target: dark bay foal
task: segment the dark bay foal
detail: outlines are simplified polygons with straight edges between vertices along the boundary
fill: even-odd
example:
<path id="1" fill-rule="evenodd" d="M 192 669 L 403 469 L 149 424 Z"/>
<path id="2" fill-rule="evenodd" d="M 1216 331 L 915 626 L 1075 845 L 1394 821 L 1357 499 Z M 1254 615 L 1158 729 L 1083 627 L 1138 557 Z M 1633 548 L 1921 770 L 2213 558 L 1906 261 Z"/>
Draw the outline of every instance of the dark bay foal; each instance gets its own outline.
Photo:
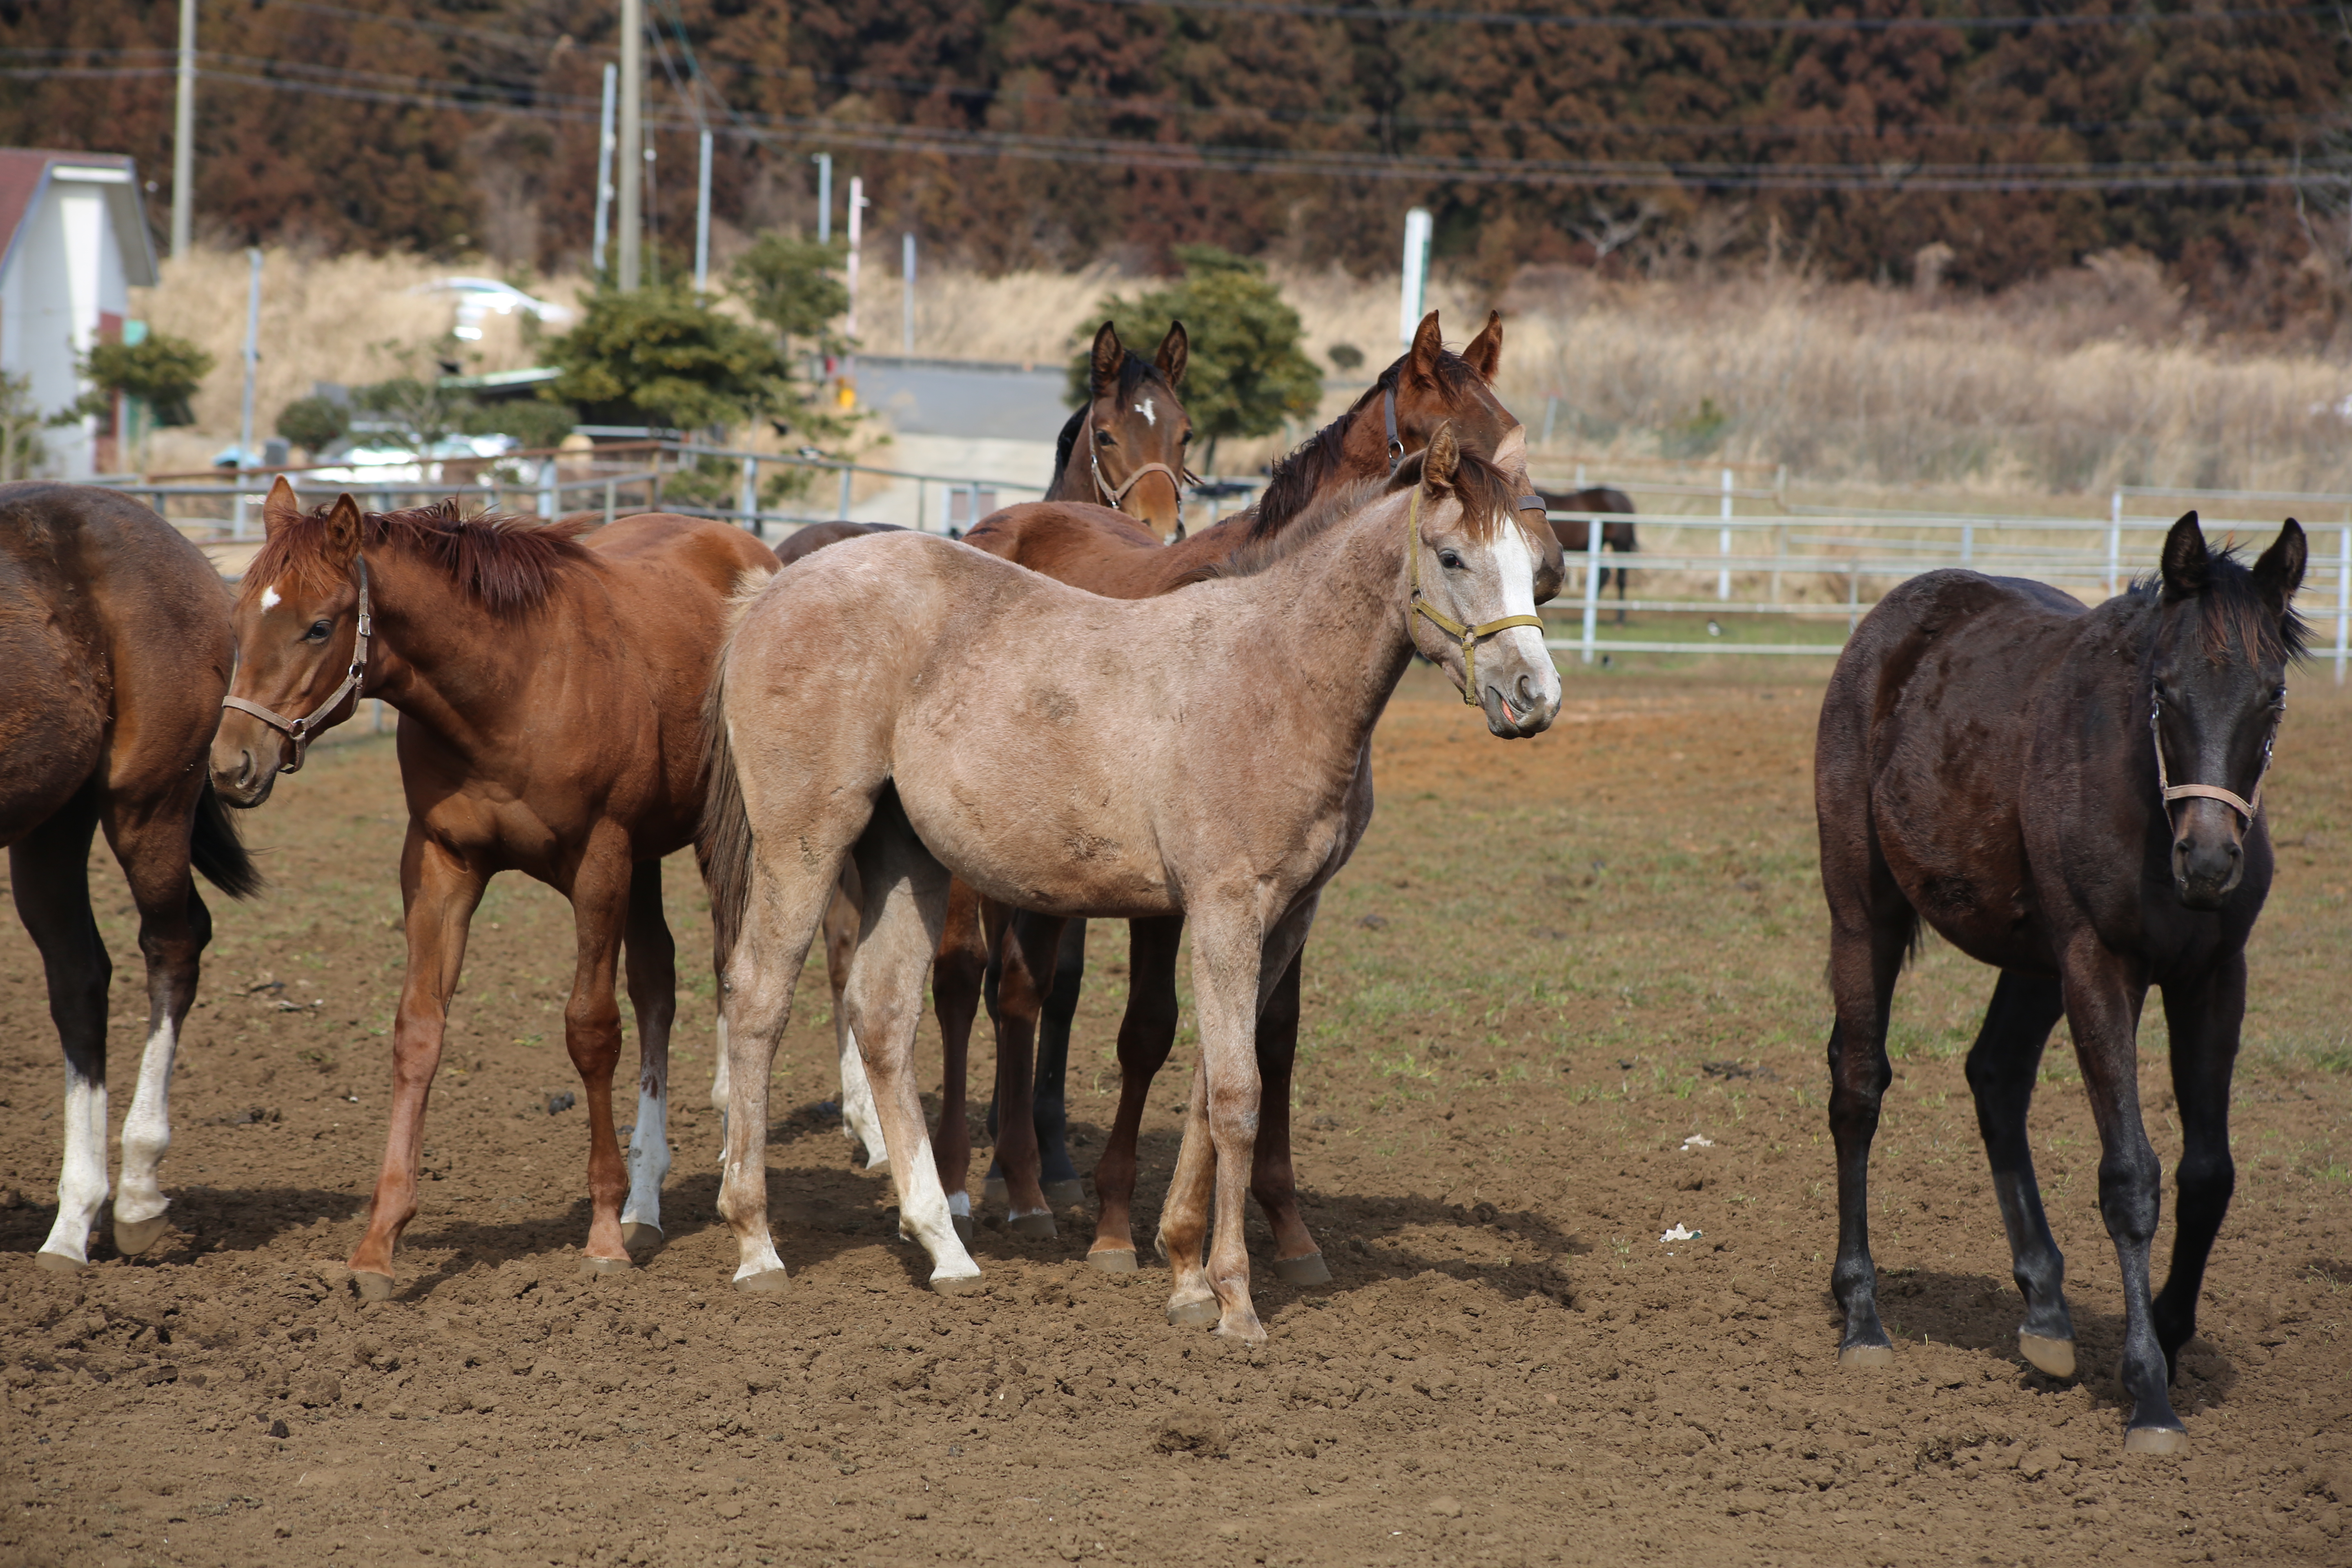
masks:
<path id="1" fill-rule="evenodd" d="M 2119 1260 L 2126 1310 L 2121 1381 L 2130 1402 L 2127 1450 L 2182 1452 L 2189 1437 L 2167 1394 L 2173 1362 L 2194 1331 L 2200 1282 L 2234 1186 L 2226 1114 L 2246 992 L 2245 946 L 2273 876 L 2261 792 L 2304 628 L 2290 606 L 2307 562 L 2304 532 L 2292 519 L 2251 569 L 2207 546 L 2193 511 L 2169 531 L 2158 576 L 2093 609 L 2042 584 L 1943 570 L 1911 580 L 1866 616 L 1836 667 L 1819 724 L 1816 789 L 1836 1018 L 1828 1050 L 1839 1180 L 1840 1240 L 1832 1287 L 1846 1315 L 1840 1361 L 1864 1367 L 1891 1361 L 1867 1239 L 1868 1155 L 1891 1070 L 1885 1047 L 1891 993 L 1923 919 L 1958 949 L 2002 972 L 1966 1067 L 2025 1307 L 2020 1351 L 2051 1376 L 2072 1376 L 2076 1360 L 2061 1257 L 2043 1214 L 2027 1135 L 2027 1111 L 2043 1047 L 2057 1019 L 2067 1017 L 2101 1139 L 2100 1206 Z M 2148 986 L 2162 989 L 2183 1147 L 2171 1277 L 2151 1300 L 2151 1248 L 2159 1213 L 2160 1168 L 2139 1114 L 2136 1033 Z"/>

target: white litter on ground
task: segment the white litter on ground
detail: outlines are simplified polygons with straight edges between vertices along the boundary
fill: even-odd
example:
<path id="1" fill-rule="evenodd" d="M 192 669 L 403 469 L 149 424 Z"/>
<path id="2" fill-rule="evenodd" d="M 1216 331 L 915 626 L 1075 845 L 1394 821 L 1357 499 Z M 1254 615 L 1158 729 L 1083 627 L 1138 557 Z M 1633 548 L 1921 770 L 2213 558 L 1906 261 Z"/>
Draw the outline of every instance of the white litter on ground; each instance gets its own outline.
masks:
<path id="1" fill-rule="evenodd" d="M 1658 1242 L 1664 1244 L 1686 1241 L 1699 1238 L 1705 1235 L 1703 1231 L 1687 1229 L 1678 1222 L 1674 1227 L 1661 1235 Z"/>
<path id="2" fill-rule="evenodd" d="M 1686 1152 L 1696 1148 L 1707 1148 L 1715 1146 L 1713 1141 L 1699 1133 L 1694 1133 L 1685 1138 L 1681 1147 Z"/>

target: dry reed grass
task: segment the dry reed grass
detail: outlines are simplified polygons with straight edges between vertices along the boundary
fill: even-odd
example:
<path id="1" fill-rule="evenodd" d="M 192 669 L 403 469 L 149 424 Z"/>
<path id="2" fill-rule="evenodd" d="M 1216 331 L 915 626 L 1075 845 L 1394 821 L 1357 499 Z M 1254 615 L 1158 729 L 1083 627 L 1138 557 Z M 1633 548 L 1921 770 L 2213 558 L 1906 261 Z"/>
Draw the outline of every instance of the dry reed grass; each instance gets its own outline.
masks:
<path id="1" fill-rule="evenodd" d="M 1525 272 L 1502 302 L 1509 323 L 1502 390 L 1534 432 L 1551 423 L 1550 451 L 1632 470 L 1659 459 L 1786 463 L 1797 482 L 1855 498 L 1891 491 L 2021 498 L 2079 495 L 2118 483 L 2293 490 L 2352 489 L 2352 432 L 2342 414 L 2352 370 L 2330 357 L 2210 337 L 2145 258 L 2114 254 L 1996 299 L 1825 283 L 1790 274 L 1618 283 L 1570 268 Z M 436 276 L 476 269 L 398 258 L 310 258 L 272 251 L 267 262 L 257 429 L 315 380 L 369 381 L 398 369 L 382 343 L 429 343 L 451 325 L 448 300 L 411 291 Z M 1076 350 L 1104 294 L 1142 286 L 1106 266 L 1073 274 L 926 272 L 918 280 L 914 353 L 929 356 L 1056 365 Z M 177 440 L 184 453 L 207 452 L 236 429 L 246 271 L 241 253 L 203 253 L 171 264 L 144 308 L 160 328 L 196 338 L 221 362 L 195 405 L 201 431 Z M 1276 277 L 1304 320 L 1307 349 L 1331 374 L 1327 417 L 1398 350 L 1394 282 L 1277 269 Z M 895 247 L 869 254 L 859 278 L 863 344 L 876 353 L 901 348 L 901 289 Z M 1458 342 L 1475 331 L 1485 305 L 1466 282 L 1437 279 L 1429 296 Z M 476 352 L 486 370 L 521 365 L 531 356 L 513 321 L 493 317 Z M 1304 431 L 1250 444 L 1226 442 L 1223 467 L 1245 472 Z M 1363 352 L 1363 370 L 1332 370 L 1329 351 L 1342 343 Z M 547 280 L 541 297 L 574 300 L 580 279 Z"/>

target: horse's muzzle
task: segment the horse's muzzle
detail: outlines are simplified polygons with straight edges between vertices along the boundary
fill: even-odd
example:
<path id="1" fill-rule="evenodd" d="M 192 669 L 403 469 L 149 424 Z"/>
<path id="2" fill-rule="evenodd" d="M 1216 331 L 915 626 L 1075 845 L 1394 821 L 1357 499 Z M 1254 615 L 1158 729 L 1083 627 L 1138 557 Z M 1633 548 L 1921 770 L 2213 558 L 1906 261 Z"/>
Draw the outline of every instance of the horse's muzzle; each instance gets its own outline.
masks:
<path id="1" fill-rule="evenodd" d="M 1560 698 L 1557 678 L 1546 681 L 1536 669 L 1523 669 L 1489 675 L 1482 669 L 1479 703 L 1494 736 L 1509 739 L 1528 738 L 1547 729 L 1556 716 Z"/>
<path id="2" fill-rule="evenodd" d="M 2200 799 L 2189 804 L 2177 826 L 2171 854 L 2171 865 L 2177 893 L 2185 908 L 2201 911 L 2217 910 L 2237 888 L 2243 874 L 2244 854 L 2240 816 L 2224 803 Z"/>
<path id="3" fill-rule="evenodd" d="M 282 746 L 271 743 L 279 738 L 270 733 L 243 743 L 225 735 L 215 737 L 211 752 L 210 769 L 215 794 L 226 804 L 241 809 L 258 806 L 269 797 L 282 761 Z"/>

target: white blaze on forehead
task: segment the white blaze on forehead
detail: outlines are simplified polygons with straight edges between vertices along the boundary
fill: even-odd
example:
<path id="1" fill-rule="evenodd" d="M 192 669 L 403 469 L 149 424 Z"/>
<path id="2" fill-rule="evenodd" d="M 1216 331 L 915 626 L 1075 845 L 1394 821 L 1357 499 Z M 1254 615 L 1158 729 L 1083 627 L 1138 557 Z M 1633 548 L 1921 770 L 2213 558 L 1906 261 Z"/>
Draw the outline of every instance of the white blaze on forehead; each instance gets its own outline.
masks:
<path id="1" fill-rule="evenodd" d="M 1155 400 L 1148 396 L 1144 401 L 1136 405 L 1136 410 L 1146 417 L 1148 426 L 1156 427 Z"/>
<path id="2" fill-rule="evenodd" d="M 266 586 L 260 599 L 261 607 L 265 610 L 273 608 L 281 602 L 281 598 L 274 585 Z"/>

